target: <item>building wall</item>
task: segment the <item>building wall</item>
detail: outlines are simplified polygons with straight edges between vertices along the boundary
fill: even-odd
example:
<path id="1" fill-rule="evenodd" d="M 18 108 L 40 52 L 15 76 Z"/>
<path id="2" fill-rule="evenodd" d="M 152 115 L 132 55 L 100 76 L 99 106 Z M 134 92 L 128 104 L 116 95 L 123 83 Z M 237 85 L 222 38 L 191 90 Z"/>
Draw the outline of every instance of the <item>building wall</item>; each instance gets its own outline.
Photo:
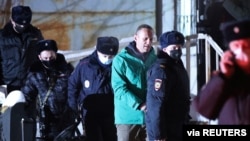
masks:
<path id="1" fill-rule="evenodd" d="M 3 27 L 9 20 L 11 6 L 19 4 L 26 5 L 30 6 L 33 12 L 32 23 L 36 26 L 41 29 L 45 38 L 49 38 L 54 39 L 58 42 L 59 49 L 64 50 L 76 50 L 88 48 L 95 46 L 96 38 L 99 36 L 114 36 L 120 39 L 127 37 L 133 36 L 134 33 L 138 25 L 145 23 L 150 25 L 154 28 L 156 27 L 155 22 L 155 1 L 149 0 L 132 0 L 128 1 L 120 0 L 2 0 L 0 8 L 1 8 L 0 19 L 0 27 Z"/>

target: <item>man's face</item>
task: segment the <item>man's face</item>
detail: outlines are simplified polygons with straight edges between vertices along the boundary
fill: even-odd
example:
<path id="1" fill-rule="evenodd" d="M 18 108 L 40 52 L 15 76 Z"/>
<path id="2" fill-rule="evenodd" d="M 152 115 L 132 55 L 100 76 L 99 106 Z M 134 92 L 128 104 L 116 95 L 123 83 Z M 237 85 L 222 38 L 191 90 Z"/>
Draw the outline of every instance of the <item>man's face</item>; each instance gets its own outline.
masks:
<path id="1" fill-rule="evenodd" d="M 97 51 L 99 61 L 103 64 L 106 65 L 112 64 L 111 63 L 115 55 L 111 55 L 100 53 L 102 52 Z"/>
<path id="2" fill-rule="evenodd" d="M 163 51 L 167 53 L 168 55 L 172 54 L 170 52 L 174 50 L 178 50 L 183 48 L 182 47 L 180 44 L 173 44 L 168 46 L 164 48 L 163 47 Z"/>
<path id="3" fill-rule="evenodd" d="M 44 67 L 50 70 L 55 70 L 55 64 L 56 66 L 55 62 L 56 58 L 56 53 L 54 51 L 50 50 L 45 50 L 41 52 L 38 56 Z"/>
<path id="4" fill-rule="evenodd" d="M 182 45 L 180 44 L 172 44 L 170 45 L 166 46 L 168 47 L 163 48 L 163 51 L 166 53 L 172 58 L 176 60 L 179 60 L 181 58 L 182 52 Z"/>
<path id="5" fill-rule="evenodd" d="M 229 44 L 230 50 L 234 53 L 235 57 L 235 61 L 237 65 L 243 69 L 249 69 L 250 67 L 250 38 L 246 39 L 242 39 L 231 41 Z"/>
<path id="6" fill-rule="evenodd" d="M 152 46 L 153 36 L 153 31 L 149 29 L 145 28 L 142 28 L 142 29 L 138 31 L 134 37 L 134 39 L 136 43 L 136 47 L 137 49 L 140 53 L 144 53 L 149 52 Z"/>
<path id="7" fill-rule="evenodd" d="M 56 60 L 56 53 L 54 51 L 50 50 L 45 50 L 41 52 L 38 56 L 41 61 L 45 61 Z"/>

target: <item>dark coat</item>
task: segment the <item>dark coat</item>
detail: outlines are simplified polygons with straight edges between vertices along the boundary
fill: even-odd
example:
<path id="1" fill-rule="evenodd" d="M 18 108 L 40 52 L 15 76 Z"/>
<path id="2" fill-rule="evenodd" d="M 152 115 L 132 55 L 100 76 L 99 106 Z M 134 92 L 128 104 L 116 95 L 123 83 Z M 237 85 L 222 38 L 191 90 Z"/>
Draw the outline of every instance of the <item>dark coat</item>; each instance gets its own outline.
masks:
<path id="1" fill-rule="evenodd" d="M 185 69 L 181 60 L 176 61 L 170 57 L 161 50 L 158 55 L 158 59 L 156 61 L 148 71 L 147 73 L 148 77 L 148 84 L 146 104 L 147 108 L 146 117 L 146 123 L 148 135 L 150 140 L 168 138 L 170 141 L 172 138 L 169 131 L 173 132 L 178 135 L 182 136 L 181 128 L 183 124 L 187 122 L 189 114 L 190 104 L 189 78 L 186 69 Z"/>
<path id="2" fill-rule="evenodd" d="M 56 63 L 57 64 L 57 68 L 55 72 L 49 71 L 43 67 L 42 63 L 39 61 L 33 64 L 30 69 L 25 84 L 21 89 L 24 94 L 27 103 L 30 103 L 36 101 L 37 96 L 39 95 L 42 101 L 43 101 L 52 83 L 54 83 L 53 87 L 49 96 L 46 102 L 46 104 L 49 108 L 52 115 L 55 116 L 59 116 L 64 112 L 65 108 L 67 105 L 67 92 L 68 78 L 71 70 L 68 66 L 63 55 L 58 53 Z M 50 81 L 53 80 L 54 82 Z"/>
<path id="3" fill-rule="evenodd" d="M 35 27 L 31 25 L 29 25 L 27 29 L 21 34 L 16 33 L 13 28 L 12 24 L 10 22 L 5 25 L 3 29 L 0 30 L 0 83 L 19 87 L 23 85 L 23 81 L 27 75 L 27 71 L 30 66 L 33 62 L 37 60 L 37 54 L 36 49 L 34 45 L 35 45 L 37 41 L 43 39 L 43 37 L 40 30 Z"/>
<path id="4" fill-rule="evenodd" d="M 46 125 L 46 133 L 50 138 L 54 138 L 58 134 L 67 127 L 72 124 L 75 117 L 69 109 L 67 102 L 67 98 L 68 78 L 72 70 L 72 69 L 67 63 L 63 55 L 61 54 L 57 54 L 56 65 L 55 70 L 50 70 L 46 69 L 40 61 L 35 62 L 31 67 L 28 73 L 27 78 L 24 85 L 21 89 L 25 97 L 27 105 L 27 110 L 34 110 L 34 103 L 39 102 L 37 105 L 37 110 L 39 118 L 39 125 L 43 124 Z M 44 103 L 45 118 L 42 118 L 40 114 L 41 112 L 41 107 L 39 103 Z M 51 86 L 51 92 L 47 95 L 48 91 Z M 49 98 L 45 101 L 46 96 Z"/>
<path id="5" fill-rule="evenodd" d="M 218 124 L 232 125 L 237 124 L 235 125 L 242 124 L 250 124 L 250 75 L 247 75 L 238 69 L 237 68 L 235 74 L 231 79 L 227 79 L 218 71 L 213 74 L 209 82 L 203 86 L 198 95 L 194 99 L 193 103 L 198 112 L 205 117 L 213 120 L 218 119 Z"/>
<path id="6" fill-rule="evenodd" d="M 83 104 L 84 110 L 89 116 L 93 115 L 95 117 L 113 117 L 114 111 L 114 104 L 113 97 L 114 99 L 113 91 L 111 85 L 111 65 L 105 66 L 100 65 L 99 61 L 98 63 L 97 53 L 95 50 L 91 55 L 83 59 L 82 58 L 71 75 L 69 79 L 68 90 L 68 102 L 71 108 L 77 111 L 77 109 L 78 105 Z"/>

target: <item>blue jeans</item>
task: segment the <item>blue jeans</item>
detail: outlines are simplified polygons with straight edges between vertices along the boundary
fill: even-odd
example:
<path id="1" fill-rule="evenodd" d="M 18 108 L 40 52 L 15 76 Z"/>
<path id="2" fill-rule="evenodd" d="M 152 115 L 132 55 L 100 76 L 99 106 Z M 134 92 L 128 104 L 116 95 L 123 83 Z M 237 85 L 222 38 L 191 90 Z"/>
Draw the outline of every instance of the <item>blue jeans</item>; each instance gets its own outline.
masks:
<path id="1" fill-rule="evenodd" d="M 144 125 L 128 124 L 116 124 L 117 131 L 118 141 L 148 141 L 146 131 L 146 126 Z"/>

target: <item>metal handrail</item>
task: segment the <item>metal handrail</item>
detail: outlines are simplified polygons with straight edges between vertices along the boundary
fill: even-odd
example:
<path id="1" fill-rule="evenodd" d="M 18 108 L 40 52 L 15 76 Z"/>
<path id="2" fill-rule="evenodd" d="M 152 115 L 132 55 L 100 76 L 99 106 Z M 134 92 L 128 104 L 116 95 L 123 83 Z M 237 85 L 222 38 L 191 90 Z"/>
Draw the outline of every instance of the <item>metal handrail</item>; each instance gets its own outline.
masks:
<path id="1" fill-rule="evenodd" d="M 200 33 L 196 34 L 194 34 L 192 35 L 186 36 L 186 41 L 184 46 L 186 50 L 186 59 L 184 63 L 186 64 L 186 69 L 190 77 L 190 62 L 192 61 L 190 55 L 191 57 L 191 53 L 190 51 L 191 47 L 197 47 L 198 41 L 201 40 L 205 40 L 205 59 L 206 61 L 205 66 L 206 82 L 208 81 L 211 75 L 211 61 L 210 63 L 211 56 L 210 51 L 211 53 L 211 49 L 214 49 L 216 53 L 216 67 L 218 70 L 219 66 L 219 60 L 223 52 L 223 50 L 219 46 L 212 38 L 212 37 L 206 34 Z M 95 49 L 95 45 L 94 47 L 86 49 L 79 50 L 75 50 L 65 51 L 59 50 L 65 57 L 68 63 L 75 63 L 79 61 L 80 59 L 85 57 L 92 53 Z M 119 44 L 120 50 L 133 40 L 133 37 L 127 37 L 129 38 L 124 38 L 119 41 Z M 155 47 L 159 46 L 157 41 L 155 40 L 154 39 L 153 44 Z"/>
<path id="2" fill-rule="evenodd" d="M 206 74 L 205 80 L 207 83 L 211 76 L 211 49 L 215 50 L 216 56 L 215 54 L 216 58 L 215 59 L 216 69 L 219 69 L 219 62 L 221 55 L 222 57 L 223 51 L 219 45 L 213 40 L 211 36 L 206 34 L 200 33 L 192 35 L 189 36 L 186 36 L 186 45 L 187 51 L 191 49 L 189 48 L 195 45 L 196 46 L 197 46 L 198 40 L 205 40 L 205 76 Z M 190 52 L 187 52 L 186 58 L 186 62 L 187 66 L 186 68 L 189 74 L 190 74 Z M 193 39 L 195 40 L 196 44 L 192 45 L 191 43 Z"/>
<path id="3" fill-rule="evenodd" d="M 60 50 L 57 52 L 64 54 L 65 58 L 68 63 L 72 63 L 73 64 L 77 62 L 81 59 L 89 55 L 94 51 L 96 47 L 94 45 L 93 47 L 85 49 L 77 50 L 68 50 L 66 51 Z M 120 46 L 119 50 L 120 50 L 130 42 L 133 40 L 133 37 L 126 37 L 128 38 L 124 38 L 119 41 L 119 48 Z"/>

